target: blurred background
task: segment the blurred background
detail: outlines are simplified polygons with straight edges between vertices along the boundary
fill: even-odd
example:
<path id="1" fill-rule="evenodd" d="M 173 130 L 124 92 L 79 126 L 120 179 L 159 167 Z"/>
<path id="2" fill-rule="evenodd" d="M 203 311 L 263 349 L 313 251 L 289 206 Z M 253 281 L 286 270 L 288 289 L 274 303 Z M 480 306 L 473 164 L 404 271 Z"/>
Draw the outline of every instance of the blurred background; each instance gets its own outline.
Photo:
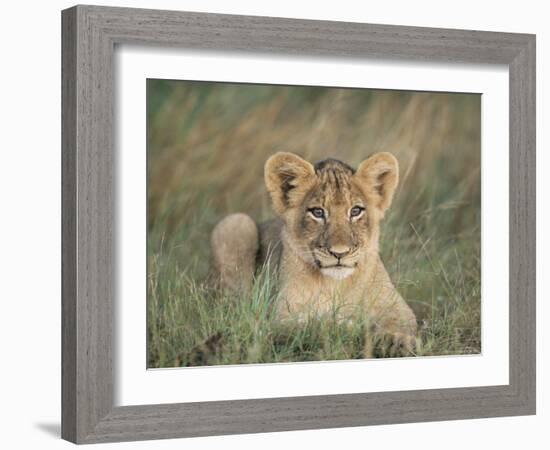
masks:
<path id="1" fill-rule="evenodd" d="M 209 236 L 213 227 L 224 215 L 235 212 L 246 212 L 259 221 L 273 217 L 263 178 L 263 167 L 267 158 L 276 151 L 292 151 L 313 162 L 329 157 L 337 158 L 355 167 L 372 153 L 386 150 L 396 155 L 400 165 L 400 183 L 393 204 L 382 225 L 381 254 L 392 279 L 417 314 L 424 344 L 421 353 L 427 355 L 477 353 L 481 350 L 480 333 L 481 98 L 478 94 L 443 93 L 217 83 L 149 79 L 147 87 L 148 161 L 148 192 L 149 362 L 154 367 L 178 364 L 182 346 L 192 346 L 216 331 L 214 326 L 197 323 L 197 314 L 183 306 L 196 287 L 207 276 L 210 260 Z"/>

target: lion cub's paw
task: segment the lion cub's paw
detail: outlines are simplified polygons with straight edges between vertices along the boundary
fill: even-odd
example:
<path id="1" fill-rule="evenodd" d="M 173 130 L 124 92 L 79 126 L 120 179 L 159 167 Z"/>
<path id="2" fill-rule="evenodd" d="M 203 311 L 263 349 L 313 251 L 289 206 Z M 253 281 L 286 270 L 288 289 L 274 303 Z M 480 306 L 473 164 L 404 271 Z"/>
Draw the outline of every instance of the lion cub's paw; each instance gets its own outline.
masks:
<path id="1" fill-rule="evenodd" d="M 365 357 L 383 358 L 415 356 L 415 352 L 417 345 L 416 336 L 406 333 L 396 332 L 394 333 L 388 333 L 375 337 L 368 342 L 365 351 Z"/>

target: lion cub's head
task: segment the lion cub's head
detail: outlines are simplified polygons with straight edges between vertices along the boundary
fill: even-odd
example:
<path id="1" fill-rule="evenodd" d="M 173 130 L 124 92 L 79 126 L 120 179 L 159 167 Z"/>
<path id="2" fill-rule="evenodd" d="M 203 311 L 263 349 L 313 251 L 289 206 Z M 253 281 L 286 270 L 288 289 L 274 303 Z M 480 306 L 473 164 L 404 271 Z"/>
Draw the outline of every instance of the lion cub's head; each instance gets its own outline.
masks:
<path id="1" fill-rule="evenodd" d="M 284 221 L 287 241 L 303 260 L 319 270 L 324 275 L 339 279 L 347 278 L 365 259 L 367 255 L 378 251 L 379 222 L 390 205 L 398 182 L 398 164 L 396 158 L 389 153 L 378 153 L 363 161 L 356 170 L 344 163 L 334 159 L 328 159 L 313 165 L 296 155 L 289 153 L 279 152 L 269 158 L 265 166 L 265 182 L 272 199 L 274 210 Z"/>

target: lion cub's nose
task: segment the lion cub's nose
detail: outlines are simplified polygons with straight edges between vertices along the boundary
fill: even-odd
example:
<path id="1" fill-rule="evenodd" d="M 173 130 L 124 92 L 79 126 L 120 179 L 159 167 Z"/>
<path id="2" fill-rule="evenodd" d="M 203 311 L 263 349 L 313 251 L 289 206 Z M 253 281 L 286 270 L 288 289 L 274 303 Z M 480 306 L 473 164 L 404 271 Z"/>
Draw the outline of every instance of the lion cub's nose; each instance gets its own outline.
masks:
<path id="1" fill-rule="evenodd" d="M 336 245 L 329 248 L 329 253 L 335 257 L 339 259 L 347 255 L 350 251 L 350 247 L 343 245 Z"/>

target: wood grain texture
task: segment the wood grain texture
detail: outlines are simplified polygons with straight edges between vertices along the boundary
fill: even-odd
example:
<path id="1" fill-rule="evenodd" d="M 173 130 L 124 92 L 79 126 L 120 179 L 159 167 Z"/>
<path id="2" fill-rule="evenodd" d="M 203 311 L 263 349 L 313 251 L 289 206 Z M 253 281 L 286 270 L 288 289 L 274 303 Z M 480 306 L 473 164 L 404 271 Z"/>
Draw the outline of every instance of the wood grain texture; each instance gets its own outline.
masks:
<path id="1" fill-rule="evenodd" d="M 276 431 L 531 414 L 535 413 L 535 39 L 533 35 L 380 25 L 85 6 L 78 6 L 62 12 L 62 81 L 62 153 L 63 238 L 62 339 L 62 437 L 73 442 L 86 443 Z M 141 44 L 192 49 L 294 55 L 301 57 L 321 55 L 337 58 L 378 58 L 400 60 L 496 64 L 508 65 L 510 76 L 510 383 L 504 386 L 300 397 L 159 405 L 113 407 L 113 330 L 115 265 L 114 240 L 116 201 L 113 176 L 116 159 L 113 118 L 113 55 L 116 44 Z"/>
<path id="2" fill-rule="evenodd" d="M 509 193 L 510 201 L 509 205 L 510 213 L 509 227 L 510 237 L 510 278 L 509 282 L 510 302 L 510 385 L 516 388 L 518 397 L 535 410 L 536 378 L 536 315 L 535 311 L 536 301 L 536 147 L 535 42 L 533 38 L 519 53 L 509 65 L 510 81 L 510 153 L 509 158 L 510 176 Z"/>
<path id="3" fill-rule="evenodd" d="M 62 436 L 72 441 L 76 440 L 76 373 L 77 347 L 76 320 L 76 300 L 77 296 L 76 285 L 76 269 L 77 265 L 76 250 L 76 134 L 76 62 L 77 58 L 76 49 L 76 10 L 72 9 L 62 15 L 62 124 L 62 267 L 62 423 Z"/>

